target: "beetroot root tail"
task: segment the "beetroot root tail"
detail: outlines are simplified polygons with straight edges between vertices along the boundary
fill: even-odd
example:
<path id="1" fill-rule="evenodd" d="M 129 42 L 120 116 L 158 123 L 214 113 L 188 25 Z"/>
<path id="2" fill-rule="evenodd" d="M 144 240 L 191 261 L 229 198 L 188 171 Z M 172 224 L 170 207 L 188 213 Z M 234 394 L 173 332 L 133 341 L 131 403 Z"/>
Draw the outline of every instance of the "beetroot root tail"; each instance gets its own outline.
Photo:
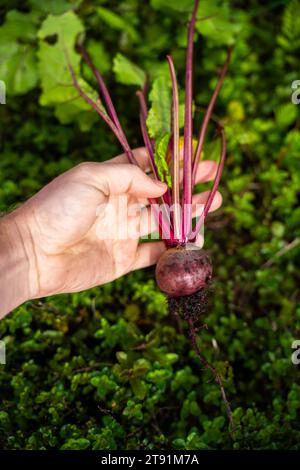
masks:
<path id="1" fill-rule="evenodd" d="M 201 327 L 196 326 L 200 319 L 204 317 L 208 309 L 210 301 L 211 288 L 206 287 L 191 295 L 178 297 L 169 297 L 168 300 L 169 310 L 171 314 L 175 315 L 175 317 L 184 319 L 188 325 L 188 333 L 193 348 L 197 356 L 203 365 L 205 369 L 209 369 L 213 375 L 215 381 L 219 387 L 222 399 L 225 406 L 227 416 L 229 421 L 231 438 L 235 438 L 236 427 L 233 418 L 231 407 L 226 394 L 222 378 L 218 371 L 211 365 L 203 355 L 197 341 L 197 333 Z"/>
<path id="2" fill-rule="evenodd" d="M 236 428 L 234 421 L 230 403 L 227 398 L 222 378 L 218 371 L 209 363 L 203 355 L 198 344 L 195 323 L 193 318 L 187 319 L 189 331 L 189 336 L 194 350 L 197 356 L 205 368 L 211 371 L 214 377 L 216 383 L 218 384 L 225 407 L 227 416 L 229 421 L 230 429 L 230 434 L 234 439 Z"/>

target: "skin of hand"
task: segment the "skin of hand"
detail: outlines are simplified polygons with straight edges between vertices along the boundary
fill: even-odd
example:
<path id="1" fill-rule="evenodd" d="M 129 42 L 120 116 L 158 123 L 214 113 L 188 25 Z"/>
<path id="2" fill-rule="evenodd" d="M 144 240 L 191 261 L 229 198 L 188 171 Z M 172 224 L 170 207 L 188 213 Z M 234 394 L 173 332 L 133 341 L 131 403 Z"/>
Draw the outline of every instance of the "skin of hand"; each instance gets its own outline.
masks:
<path id="1" fill-rule="evenodd" d="M 89 162 L 80 164 L 56 178 L 19 208 L 0 220 L 0 261 L 2 266 L 0 273 L 0 316 L 7 314 L 10 310 L 28 300 L 55 294 L 76 292 L 109 282 L 131 271 L 155 264 L 165 248 L 164 242 L 160 241 L 139 243 L 140 236 L 147 234 L 140 229 L 151 216 L 148 198 L 156 198 L 164 194 L 167 188 L 166 184 L 157 182 L 145 173 L 149 168 L 149 160 L 145 148 L 134 149 L 134 154 L 141 167 L 129 164 L 125 154 L 103 163 Z M 119 239 L 105 239 L 103 231 L 112 224 L 111 214 L 105 210 L 108 205 L 114 209 L 116 216 L 113 223 L 125 224 L 134 229 L 135 237 Z M 213 161 L 203 161 L 199 163 L 197 182 L 204 182 L 214 179 L 217 166 Z M 127 202 L 129 214 L 126 221 L 123 214 L 119 220 L 119 199 L 121 195 Z M 204 204 L 208 196 L 208 191 L 194 196 L 193 203 Z M 212 211 L 220 207 L 222 200 L 220 193 L 217 193 L 211 207 Z M 142 210 L 136 211 L 129 209 L 145 204 Z"/>

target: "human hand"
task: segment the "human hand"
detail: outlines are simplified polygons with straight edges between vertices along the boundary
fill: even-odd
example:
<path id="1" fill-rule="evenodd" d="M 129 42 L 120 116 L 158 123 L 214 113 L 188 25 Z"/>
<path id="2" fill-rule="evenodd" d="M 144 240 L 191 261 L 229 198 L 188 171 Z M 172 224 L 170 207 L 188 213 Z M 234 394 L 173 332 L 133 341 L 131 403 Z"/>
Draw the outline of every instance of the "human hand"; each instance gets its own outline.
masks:
<path id="1" fill-rule="evenodd" d="M 165 184 L 156 182 L 144 173 L 149 167 L 149 160 L 145 149 L 141 148 L 133 151 L 142 169 L 128 163 L 126 155 L 122 155 L 104 163 L 83 163 L 56 178 L 22 206 L 1 221 L 12 239 L 14 233 L 18 233 L 16 247 L 11 246 L 9 251 L 14 253 L 13 258 L 19 260 L 19 274 L 24 271 L 23 276 L 18 281 L 19 288 L 26 285 L 22 301 L 60 293 L 81 291 L 113 280 L 133 270 L 142 268 L 155 264 L 165 248 L 164 241 L 139 243 L 140 235 L 147 235 L 148 222 L 151 217 L 148 198 L 158 198 L 168 189 Z M 216 163 L 209 161 L 202 161 L 199 166 L 197 182 L 210 181 L 216 174 Z M 112 225 L 121 232 L 125 227 L 133 236 L 123 238 L 111 237 L 106 233 Z M 206 200 L 208 192 L 194 195 L 193 204 L 203 204 Z M 216 210 L 221 204 L 221 195 L 217 192 L 211 210 Z M 127 212 L 121 211 L 119 202 L 121 197 L 127 202 Z M 111 211 L 107 211 L 107 206 L 113 209 L 115 220 L 111 219 Z M 141 204 L 148 204 L 140 210 L 135 210 Z M 24 255 L 16 255 L 16 250 Z M 15 306 L 15 301 L 8 304 Z"/>

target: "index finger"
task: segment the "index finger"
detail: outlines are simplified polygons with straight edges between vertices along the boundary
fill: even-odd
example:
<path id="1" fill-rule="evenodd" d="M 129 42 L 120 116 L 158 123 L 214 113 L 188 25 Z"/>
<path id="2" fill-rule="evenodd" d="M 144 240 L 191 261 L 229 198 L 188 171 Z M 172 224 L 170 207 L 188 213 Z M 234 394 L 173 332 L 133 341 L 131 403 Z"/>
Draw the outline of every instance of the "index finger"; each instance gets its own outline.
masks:
<path id="1" fill-rule="evenodd" d="M 147 149 L 144 147 L 140 147 L 132 150 L 134 156 L 138 163 L 140 168 L 144 171 L 151 171 L 151 167 L 150 158 Z M 110 163 L 116 163 L 120 164 L 125 163 L 129 163 L 128 156 L 124 153 L 120 155 L 116 157 L 115 157 L 108 161 Z"/>
<path id="2" fill-rule="evenodd" d="M 196 175 L 196 184 L 199 183 L 210 181 L 214 179 L 217 171 L 217 162 L 209 160 L 204 160 L 199 162 Z M 135 157 L 141 169 L 146 172 L 151 171 L 152 173 L 152 169 L 149 155 L 147 149 L 144 147 L 140 147 L 133 150 L 134 157 Z M 116 157 L 115 157 L 108 161 L 110 163 L 129 163 L 128 156 L 124 153 Z M 181 167 L 181 179 L 182 177 L 183 170 Z M 183 156 L 183 151 L 181 151 L 181 159 Z"/>

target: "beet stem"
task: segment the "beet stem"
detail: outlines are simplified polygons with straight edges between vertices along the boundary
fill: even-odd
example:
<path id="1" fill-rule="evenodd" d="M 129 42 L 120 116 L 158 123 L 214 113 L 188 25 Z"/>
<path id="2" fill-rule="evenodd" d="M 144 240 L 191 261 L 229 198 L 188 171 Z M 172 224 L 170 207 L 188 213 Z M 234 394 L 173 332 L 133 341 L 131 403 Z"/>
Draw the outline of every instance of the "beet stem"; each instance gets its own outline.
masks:
<path id="1" fill-rule="evenodd" d="M 189 332 L 189 336 L 194 350 L 197 356 L 200 360 L 206 369 L 209 369 L 212 373 L 216 382 L 219 386 L 221 393 L 222 399 L 225 405 L 226 411 L 230 425 L 230 431 L 233 438 L 236 431 L 235 424 L 233 418 L 231 407 L 226 395 L 226 394 L 222 379 L 220 375 L 216 369 L 209 363 L 203 355 L 198 345 L 195 330 L 194 323 L 192 319 L 188 317 Z"/>
<path id="2" fill-rule="evenodd" d="M 227 53 L 227 57 L 215 89 L 209 103 L 208 107 L 204 116 L 202 125 L 200 130 L 198 142 L 194 159 L 192 172 L 193 186 L 195 183 L 197 169 L 199 161 L 203 148 L 206 134 L 208 125 L 212 115 L 213 111 L 218 95 L 220 91 L 225 77 L 227 72 L 231 56 L 231 49 L 229 49 Z"/>
<path id="3" fill-rule="evenodd" d="M 187 236 L 191 230 L 192 218 L 192 212 L 191 208 L 192 202 L 192 164 L 193 130 L 193 118 L 192 111 L 193 89 L 193 60 L 194 38 L 196 18 L 199 5 L 199 0 L 196 0 L 194 6 L 191 20 L 188 27 L 188 42 L 186 58 L 186 72 L 185 87 L 186 91 L 185 100 L 185 110 L 184 133 L 184 160 L 183 183 L 182 214 L 182 237 L 184 242 L 187 241 Z"/>
<path id="4" fill-rule="evenodd" d="M 172 120 L 173 136 L 173 147 L 172 170 L 172 195 L 173 213 L 173 217 L 174 233 L 175 239 L 180 240 L 181 230 L 180 203 L 180 140 L 179 117 L 179 109 L 178 88 L 176 74 L 173 61 L 171 56 L 167 56 L 172 82 L 172 112 L 173 116 Z"/>
<path id="5" fill-rule="evenodd" d="M 226 156 L 227 149 L 227 145 L 225 133 L 223 129 L 220 129 L 221 137 L 221 154 L 220 159 L 217 170 L 214 182 L 209 194 L 208 198 L 205 204 L 204 211 L 204 218 L 206 217 L 208 213 L 215 195 L 219 185 L 223 170 Z"/>
<path id="6" fill-rule="evenodd" d="M 128 157 L 129 161 L 134 164 L 138 165 L 136 160 L 124 134 L 115 124 L 109 115 L 100 108 L 95 101 L 90 98 L 83 90 L 79 84 L 72 66 L 69 61 L 68 66 L 73 80 L 73 84 L 82 98 L 94 109 L 110 128 L 115 135 L 119 141 L 125 152 Z"/>
<path id="7" fill-rule="evenodd" d="M 108 90 L 106 86 L 105 82 L 101 74 L 94 64 L 91 58 L 85 49 L 82 44 L 78 44 L 77 46 L 85 61 L 92 71 L 97 81 L 99 87 L 102 94 L 107 107 L 108 113 L 116 126 L 125 136 L 114 106 Z"/>
<path id="8" fill-rule="evenodd" d="M 149 201 L 151 205 L 156 220 L 159 228 L 159 232 L 160 236 L 163 240 L 167 246 L 168 246 L 173 243 L 173 234 L 170 225 L 170 224 L 168 220 L 167 221 L 162 211 L 157 208 L 157 203 L 156 199 L 149 198 Z M 164 205 L 163 205 L 163 211 L 164 209 Z"/>
<path id="9" fill-rule="evenodd" d="M 156 165 L 154 156 L 153 147 L 148 133 L 146 124 L 147 114 L 147 107 L 145 97 L 143 91 L 139 90 L 137 94 L 140 104 L 140 115 L 139 113 L 140 121 L 140 125 L 145 146 L 148 152 L 152 169 L 156 179 L 159 180 L 158 170 Z M 160 227 L 165 234 L 165 239 L 167 244 L 166 229 L 167 223 L 164 216 L 162 214 L 162 219 L 157 217 L 158 213 L 153 204 L 154 215 L 159 226 L 163 223 L 163 227 Z M 169 206 L 170 200 L 171 200 L 169 187 L 167 191 L 162 197 L 163 203 Z M 172 227 L 170 227 L 168 231 L 170 234 L 170 239 L 173 243 L 173 236 Z M 156 202 L 152 199 L 152 203 Z"/>
<path id="10" fill-rule="evenodd" d="M 140 114 L 139 112 L 140 120 L 140 125 L 144 142 L 148 152 L 153 173 L 154 173 L 156 179 L 158 180 L 160 179 L 155 161 L 153 147 L 148 133 L 146 124 L 147 114 L 147 109 L 145 99 L 143 92 L 140 90 L 136 93 L 139 99 L 140 107 Z"/>
<path id="11" fill-rule="evenodd" d="M 148 152 L 153 173 L 158 181 L 160 179 L 155 161 L 154 154 L 153 145 L 149 136 L 146 123 L 148 113 L 145 95 L 146 84 L 144 90 L 140 90 L 136 93 L 139 99 L 140 107 L 140 125 L 145 146 Z M 170 188 L 166 192 L 162 197 L 164 201 L 167 205 L 171 205 L 171 201 Z"/>
<path id="12" fill-rule="evenodd" d="M 226 155 L 227 148 L 225 132 L 222 128 L 220 130 L 222 143 L 221 150 L 221 155 L 213 185 L 211 189 L 207 200 L 205 204 L 204 209 L 197 223 L 193 232 L 193 239 L 194 241 L 197 237 L 203 224 L 208 213 L 215 195 L 217 191 L 222 174 L 224 166 Z"/>
<path id="13" fill-rule="evenodd" d="M 99 107 L 96 102 L 89 97 L 83 90 L 80 86 L 75 74 L 74 70 L 72 66 L 69 61 L 68 65 L 72 77 L 74 86 L 85 101 L 95 110 L 111 129 L 119 141 L 128 157 L 130 163 L 134 164 L 139 166 L 137 162 L 129 145 L 125 135 L 119 122 L 120 129 L 115 123 L 114 120 Z M 170 234 L 169 224 L 166 220 L 162 213 L 156 208 L 157 200 L 152 198 L 148 200 L 152 206 L 156 220 L 158 224 L 160 234 L 164 237 L 165 240 L 173 239 L 171 232 Z"/>
<path id="14" fill-rule="evenodd" d="M 123 138 L 126 145 L 126 149 L 127 149 L 126 153 L 131 163 L 138 164 L 129 145 L 124 131 L 120 122 L 116 111 L 109 92 L 107 88 L 104 80 L 101 74 L 94 64 L 91 58 L 88 53 L 85 49 L 82 44 L 79 43 L 77 46 L 85 61 L 92 71 L 96 79 L 106 105 L 108 113 L 115 125 L 118 129 Z"/>

